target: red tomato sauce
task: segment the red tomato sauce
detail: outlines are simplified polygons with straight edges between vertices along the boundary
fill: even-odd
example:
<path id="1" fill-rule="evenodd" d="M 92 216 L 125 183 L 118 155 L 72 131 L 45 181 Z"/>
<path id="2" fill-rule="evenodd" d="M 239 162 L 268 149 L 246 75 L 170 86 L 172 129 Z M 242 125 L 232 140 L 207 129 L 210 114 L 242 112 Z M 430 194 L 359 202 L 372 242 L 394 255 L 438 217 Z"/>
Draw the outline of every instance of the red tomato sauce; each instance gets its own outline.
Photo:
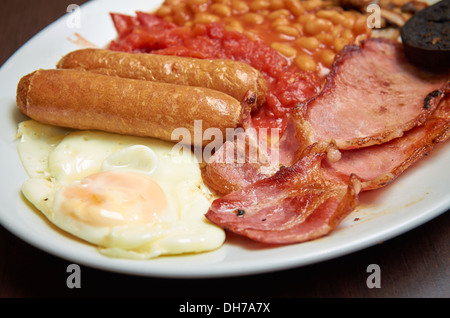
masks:
<path id="1" fill-rule="evenodd" d="M 136 16 L 130 16 L 119 14 L 111 14 L 116 29 L 118 33 L 118 38 L 109 44 L 109 49 L 117 51 L 149 53 L 211 59 L 224 58 L 244 62 L 259 70 L 266 78 L 268 89 L 267 100 L 264 106 L 252 116 L 254 128 L 279 128 L 283 131 L 288 116 L 294 106 L 316 95 L 320 85 L 320 79 L 314 74 L 310 72 L 304 72 L 292 65 L 282 56 L 263 41 L 256 41 L 241 33 L 233 31 L 227 31 L 221 23 L 197 24 L 191 27 L 185 26 L 178 26 L 154 15 L 141 12 L 137 12 Z"/>

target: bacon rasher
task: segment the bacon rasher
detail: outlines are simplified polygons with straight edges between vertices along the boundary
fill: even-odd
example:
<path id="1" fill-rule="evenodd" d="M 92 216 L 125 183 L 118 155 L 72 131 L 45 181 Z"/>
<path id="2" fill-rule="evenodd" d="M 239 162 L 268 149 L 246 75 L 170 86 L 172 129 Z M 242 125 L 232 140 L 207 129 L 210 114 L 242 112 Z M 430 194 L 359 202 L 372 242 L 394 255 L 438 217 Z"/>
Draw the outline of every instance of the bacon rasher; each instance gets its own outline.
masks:
<path id="1" fill-rule="evenodd" d="M 341 159 L 333 163 L 328 162 L 324 165 L 342 178 L 347 179 L 353 174 L 357 175 L 361 178 L 363 191 L 376 189 L 384 186 L 390 183 L 408 168 L 431 152 L 436 145 L 445 141 L 450 137 L 450 96 L 448 96 L 440 103 L 438 108 L 428 120 L 422 126 L 416 127 L 409 131 L 402 137 L 383 144 L 365 148 L 341 151 Z"/>
<path id="2" fill-rule="evenodd" d="M 443 95 L 442 88 L 448 80 L 448 74 L 439 75 L 426 72 L 410 64 L 405 58 L 401 44 L 380 38 L 367 40 L 359 46 L 346 46 L 337 57 L 323 89 L 318 95 L 307 101 L 296 110 L 303 129 L 303 137 L 306 145 L 322 140 L 334 140 L 340 149 L 353 149 L 383 143 L 402 136 L 404 132 L 421 125 L 432 115 Z"/>
<path id="3" fill-rule="evenodd" d="M 207 164 L 203 166 L 202 171 L 203 179 L 207 185 L 218 193 L 223 195 L 238 190 L 251 184 L 259 180 L 264 179 L 276 173 L 281 166 L 290 166 L 296 161 L 297 155 L 296 150 L 302 147 L 296 136 L 298 128 L 294 120 L 289 120 L 283 135 L 277 141 L 261 140 L 261 136 L 252 129 L 251 119 L 244 123 L 245 129 L 237 133 L 234 139 L 226 141 L 214 155 L 210 157 Z M 260 143 L 264 143 L 265 147 L 260 147 Z M 250 155 L 252 152 L 257 155 L 252 157 Z"/>
<path id="4" fill-rule="evenodd" d="M 327 152 L 332 150 L 333 144 L 319 143 L 307 148 L 299 160 L 289 167 L 283 167 L 274 175 L 265 179 L 259 180 L 243 188 L 214 201 L 206 216 L 211 221 L 227 229 L 250 238 L 256 241 L 273 244 L 283 244 L 296 243 L 314 239 L 326 235 L 336 227 L 356 206 L 360 189 L 360 183 L 358 178 L 353 176 L 347 181 L 343 182 L 330 175 L 329 171 L 321 168 L 321 163 L 327 156 Z"/>

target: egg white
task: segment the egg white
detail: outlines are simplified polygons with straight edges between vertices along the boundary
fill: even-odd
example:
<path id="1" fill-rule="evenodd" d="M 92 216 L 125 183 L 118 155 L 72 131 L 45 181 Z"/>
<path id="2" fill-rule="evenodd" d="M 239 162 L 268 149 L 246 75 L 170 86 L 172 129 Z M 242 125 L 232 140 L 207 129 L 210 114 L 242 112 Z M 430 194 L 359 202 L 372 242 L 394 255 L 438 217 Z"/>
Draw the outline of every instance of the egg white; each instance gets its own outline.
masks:
<path id="1" fill-rule="evenodd" d="M 42 124 L 33 120 L 19 123 L 18 132 L 18 154 L 30 179 L 23 184 L 22 191 L 25 197 L 53 223 L 61 229 L 98 247 L 100 252 L 108 256 L 139 259 L 147 259 L 165 255 L 206 252 L 219 248 L 225 240 L 224 230 L 209 222 L 204 216 L 210 206 L 211 194 L 203 183 L 198 162 L 191 151 L 174 152 L 172 143 L 150 138 L 134 137 L 95 131 L 85 131 L 73 130 Z M 112 225 L 108 223 L 115 212 L 107 211 L 93 212 L 89 210 L 91 205 L 77 199 L 73 202 L 83 202 L 79 212 L 67 197 L 68 189 L 91 187 L 90 180 L 97 175 L 119 177 L 125 180 L 136 174 L 137 179 L 149 184 L 156 189 L 161 189 L 163 194 L 154 198 L 154 202 L 165 201 L 164 209 L 156 214 L 152 221 L 145 220 L 145 215 L 136 210 L 130 211 L 120 211 L 116 214 L 120 220 L 124 216 L 122 221 Z M 118 209 L 125 209 L 127 199 L 122 198 L 117 203 Z M 154 204 L 148 202 L 144 199 L 145 204 Z"/>

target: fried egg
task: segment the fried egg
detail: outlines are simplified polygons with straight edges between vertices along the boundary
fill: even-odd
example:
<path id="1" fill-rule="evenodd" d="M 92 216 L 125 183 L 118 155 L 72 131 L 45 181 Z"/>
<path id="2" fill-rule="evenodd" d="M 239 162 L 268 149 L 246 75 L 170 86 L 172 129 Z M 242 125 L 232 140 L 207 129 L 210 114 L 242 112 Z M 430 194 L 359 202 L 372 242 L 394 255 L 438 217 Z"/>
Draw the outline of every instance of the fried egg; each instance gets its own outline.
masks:
<path id="1" fill-rule="evenodd" d="M 225 231 L 210 222 L 204 216 L 210 206 L 211 194 L 203 183 L 198 162 L 191 151 L 174 151 L 172 143 L 150 138 L 126 136 L 96 131 L 85 131 L 73 130 L 42 124 L 31 119 L 18 125 L 18 153 L 25 170 L 30 177 L 22 186 L 23 195 L 54 224 L 61 229 L 96 246 L 101 253 L 112 257 L 148 259 L 164 255 L 205 252 L 219 248 L 225 241 Z"/>

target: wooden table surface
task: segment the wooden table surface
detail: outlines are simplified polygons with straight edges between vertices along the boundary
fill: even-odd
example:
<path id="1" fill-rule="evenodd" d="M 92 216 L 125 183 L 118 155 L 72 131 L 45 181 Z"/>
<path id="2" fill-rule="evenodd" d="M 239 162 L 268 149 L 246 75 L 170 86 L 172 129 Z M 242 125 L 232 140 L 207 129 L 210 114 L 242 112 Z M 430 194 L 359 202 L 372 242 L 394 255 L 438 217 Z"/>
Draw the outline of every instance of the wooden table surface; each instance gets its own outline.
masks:
<path id="1" fill-rule="evenodd" d="M 421 298 L 450 297 L 450 234 L 450 213 L 445 213 L 423 225 L 404 234 L 378 245 L 345 256 L 315 264 L 279 272 L 221 279 L 183 280 L 142 277 L 113 273 L 81 266 L 81 289 L 69 289 L 66 284 L 68 262 L 48 254 L 27 244 L 0 226 L 0 298 L 56 297 L 230 297 L 287 298 L 332 297 L 393 298 L 402 297 Z M 0 66 L 4 63 L 18 48 L 43 28 L 67 12 L 65 8 L 75 0 L 2 0 L 2 8 L 0 12 Z M 368 288 L 366 281 L 369 274 L 366 270 L 369 264 L 376 264 L 380 266 L 381 274 L 381 288 Z M 86 1 L 77 1 L 81 4 Z"/>

